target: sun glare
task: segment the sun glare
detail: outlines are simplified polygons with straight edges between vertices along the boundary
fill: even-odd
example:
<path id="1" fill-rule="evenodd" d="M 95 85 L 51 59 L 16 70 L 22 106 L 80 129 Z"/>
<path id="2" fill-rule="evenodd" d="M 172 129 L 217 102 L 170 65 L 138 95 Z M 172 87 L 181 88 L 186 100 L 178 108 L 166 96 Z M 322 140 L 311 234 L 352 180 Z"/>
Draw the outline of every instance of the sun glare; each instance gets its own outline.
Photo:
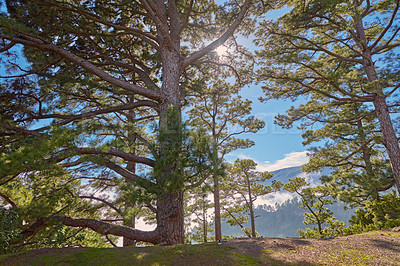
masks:
<path id="1" fill-rule="evenodd" d="M 228 51 L 228 48 L 224 46 L 218 46 L 220 47 L 216 48 L 216 51 L 219 57 L 220 56 L 227 55 Z"/>

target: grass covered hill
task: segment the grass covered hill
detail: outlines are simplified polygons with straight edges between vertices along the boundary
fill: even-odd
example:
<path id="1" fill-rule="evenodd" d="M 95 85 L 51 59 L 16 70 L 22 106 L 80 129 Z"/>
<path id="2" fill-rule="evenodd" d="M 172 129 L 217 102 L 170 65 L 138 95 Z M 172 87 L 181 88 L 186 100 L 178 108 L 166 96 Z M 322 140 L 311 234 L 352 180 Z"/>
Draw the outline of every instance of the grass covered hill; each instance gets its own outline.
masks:
<path id="1" fill-rule="evenodd" d="M 364 234 L 339 237 L 332 239 L 267 238 L 248 239 L 235 239 L 220 243 L 212 243 L 197 245 L 156 246 L 146 247 L 105 248 L 79 248 L 45 249 L 32 250 L 22 253 L 0 255 L 0 265 L 400 265 L 400 227 L 390 230 L 369 232 Z"/>

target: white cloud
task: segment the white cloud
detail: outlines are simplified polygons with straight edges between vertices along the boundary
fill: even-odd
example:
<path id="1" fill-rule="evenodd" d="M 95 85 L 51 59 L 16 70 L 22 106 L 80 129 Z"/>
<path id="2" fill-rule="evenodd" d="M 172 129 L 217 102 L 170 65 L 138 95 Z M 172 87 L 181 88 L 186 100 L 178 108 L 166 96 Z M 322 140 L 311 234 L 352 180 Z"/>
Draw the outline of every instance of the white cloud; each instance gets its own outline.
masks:
<path id="1" fill-rule="evenodd" d="M 234 158 L 246 159 L 250 159 L 254 160 L 257 164 L 257 168 L 255 168 L 259 171 L 269 171 L 269 172 L 273 171 L 290 167 L 299 166 L 304 165 L 304 164 L 309 162 L 309 157 L 307 156 L 308 152 L 307 151 L 303 151 L 301 152 L 292 152 L 288 154 L 287 155 L 286 153 L 284 158 L 276 161 L 277 162 L 271 163 L 270 161 L 266 161 L 262 162 L 255 160 L 250 156 L 242 153 L 238 154 L 232 153 L 228 155 L 229 157 Z M 228 161 L 233 161 L 235 160 L 230 159 Z"/>
<path id="2" fill-rule="evenodd" d="M 257 206 L 266 204 L 267 205 L 275 206 L 275 203 L 280 204 L 281 204 L 286 201 L 295 197 L 296 196 L 292 193 L 290 193 L 285 191 L 281 191 L 279 192 L 273 193 L 265 195 L 266 196 L 261 196 L 256 200 L 254 205 Z"/>
<path id="3" fill-rule="evenodd" d="M 309 162 L 309 157 L 307 156 L 308 152 L 306 151 L 302 151 L 304 152 L 294 152 L 287 154 L 285 154 L 285 158 L 278 160 L 274 163 L 270 163 L 269 161 L 266 161 L 262 163 L 258 162 L 257 169 L 259 171 L 269 171 L 269 172 L 281 169 L 290 167 L 299 166 Z"/>
<path id="4" fill-rule="evenodd" d="M 240 159 L 250 159 L 255 160 L 253 159 L 249 156 L 244 154 L 240 154 L 236 156 Z"/>

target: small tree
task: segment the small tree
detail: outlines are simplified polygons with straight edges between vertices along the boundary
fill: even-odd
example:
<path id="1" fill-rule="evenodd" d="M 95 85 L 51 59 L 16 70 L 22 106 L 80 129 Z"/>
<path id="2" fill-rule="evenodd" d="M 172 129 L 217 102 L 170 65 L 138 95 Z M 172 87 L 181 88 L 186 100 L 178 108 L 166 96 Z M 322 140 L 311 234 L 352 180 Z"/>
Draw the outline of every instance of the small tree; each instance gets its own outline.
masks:
<path id="1" fill-rule="evenodd" d="M 188 206 L 186 206 L 186 211 L 187 215 L 194 216 L 194 218 L 189 219 L 197 225 L 193 229 L 191 233 L 191 238 L 197 242 L 201 242 L 205 243 L 208 242 L 208 233 L 214 231 L 209 225 L 209 219 L 207 211 L 214 206 L 208 198 L 208 196 L 210 189 L 207 183 L 193 189 L 188 193 L 189 200 L 190 202 Z"/>
<path id="2" fill-rule="evenodd" d="M 301 237 L 312 238 L 318 237 L 335 236 L 341 233 L 344 226 L 344 222 L 338 222 L 331 211 L 325 206 L 331 204 L 336 201 L 330 198 L 333 193 L 331 186 L 318 186 L 311 188 L 304 178 L 297 177 L 293 179 L 289 179 L 289 182 L 282 187 L 289 192 L 295 193 L 301 197 L 302 204 L 299 208 L 307 209 L 310 213 L 304 212 L 304 224 L 309 225 L 316 224 L 318 228 L 303 230 L 299 229 L 298 231 Z M 324 223 L 328 224 L 327 228 L 323 228 Z"/>
<path id="3" fill-rule="evenodd" d="M 322 182 L 336 186 L 337 198 L 351 206 L 361 206 L 370 198 L 379 199 L 379 193 L 388 190 L 394 185 L 394 181 L 389 162 L 384 154 L 384 148 L 382 144 L 382 136 L 379 132 L 378 120 L 371 114 L 375 113 L 369 107 L 360 103 L 351 103 L 336 105 L 332 105 L 327 97 L 315 96 L 312 100 L 295 108 L 288 110 L 286 115 L 278 115 L 275 122 L 285 128 L 289 128 L 296 122 L 300 122 L 298 128 L 307 129 L 302 136 L 304 140 L 303 145 L 315 145 L 310 148 L 310 161 L 301 168 L 304 172 L 320 171 L 325 167 L 331 167 L 333 172 L 321 178 Z M 317 129 L 311 129 L 315 123 L 319 123 Z"/>
<path id="4" fill-rule="evenodd" d="M 222 163 L 225 155 L 233 150 L 252 147 L 255 143 L 249 139 L 240 139 L 236 137 L 241 134 L 248 133 L 255 133 L 265 126 L 264 122 L 250 115 L 252 109 L 250 100 L 242 98 L 239 94 L 240 88 L 230 84 L 221 80 L 211 80 L 204 85 L 200 91 L 195 92 L 191 99 L 193 106 L 188 112 L 189 116 L 188 124 L 194 127 L 206 130 L 212 137 L 215 146 L 215 153 L 212 159 L 213 171 L 212 175 L 214 200 L 215 220 L 215 233 L 216 241 L 221 240 L 222 235 L 220 214 L 221 210 L 220 203 L 220 179 L 223 174 Z"/>
<path id="5" fill-rule="evenodd" d="M 252 160 L 247 159 L 243 160 L 237 159 L 234 163 L 228 167 L 228 173 L 225 181 L 224 181 L 222 190 L 226 201 L 230 203 L 229 207 L 225 208 L 226 212 L 225 217 L 231 217 L 230 222 L 238 224 L 249 237 L 256 237 L 254 207 L 254 203 L 258 196 L 265 195 L 270 193 L 279 191 L 282 185 L 281 181 L 273 181 L 271 186 L 267 186 L 262 183 L 267 180 L 271 179 L 273 175 L 267 172 L 259 172 L 255 170 L 257 164 Z M 249 213 L 251 224 L 251 233 L 247 232 L 243 224 L 247 222 L 247 217 L 246 213 Z M 235 217 L 234 213 L 239 214 L 239 217 Z"/>
<path id="6" fill-rule="evenodd" d="M 395 191 L 393 191 L 384 195 L 378 200 L 374 199 L 370 199 L 363 208 L 358 208 L 355 215 L 350 219 L 350 226 L 347 228 L 345 228 L 345 234 L 357 234 L 362 233 L 368 231 L 385 229 L 400 226 L 400 198 Z"/>

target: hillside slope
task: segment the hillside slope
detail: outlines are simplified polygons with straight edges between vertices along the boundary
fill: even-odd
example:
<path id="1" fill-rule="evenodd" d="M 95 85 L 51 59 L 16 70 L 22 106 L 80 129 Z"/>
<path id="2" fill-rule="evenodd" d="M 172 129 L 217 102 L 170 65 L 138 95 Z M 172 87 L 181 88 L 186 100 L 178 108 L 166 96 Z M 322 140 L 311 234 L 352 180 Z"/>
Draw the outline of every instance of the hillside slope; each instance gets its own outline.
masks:
<path id="1" fill-rule="evenodd" d="M 0 265 L 400 265 L 400 227 L 391 230 L 370 232 L 358 235 L 340 237 L 326 240 L 314 239 L 278 238 L 236 239 L 221 243 L 213 243 L 198 245 L 179 245 L 168 247 L 159 246 L 149 247 L 132 247 L 103 249 L 95 248 L 74 248 L 29 250 L 29 252 L 0 256 Z"/>

